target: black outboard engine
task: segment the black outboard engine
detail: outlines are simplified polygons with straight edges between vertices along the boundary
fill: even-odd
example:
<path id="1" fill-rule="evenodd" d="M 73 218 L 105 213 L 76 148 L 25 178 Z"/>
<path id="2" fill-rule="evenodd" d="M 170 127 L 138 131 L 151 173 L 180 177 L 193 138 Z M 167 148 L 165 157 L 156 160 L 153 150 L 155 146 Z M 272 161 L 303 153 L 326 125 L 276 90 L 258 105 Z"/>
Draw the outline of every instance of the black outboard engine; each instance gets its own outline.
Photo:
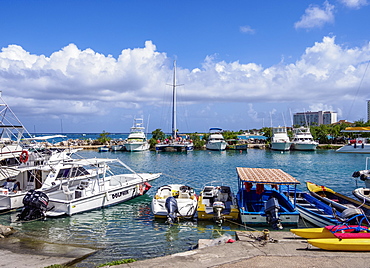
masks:
<path id="1" fill-rule="evenodd" d="M 165 206 L 168 214 L 167 215 L 167 222 L 170 224 L 177 222 L 177 214 L 179 213 L 178 211 L 178 207 L 176 199 L 172 196 L 166 199 Z"/>
<path id="2" fill-rule="evenodd" d="M 277 199 L 273 197 L 272 197 L 265 203 L 265 207 L 266 219 L 268 224 L 271 224 L 274 229 L 283 229 L 281 222 L 281 220 L 279 217 L 278 212 L 280 208 L 280 206 Z"/>
<path id="3" fill-rule="evenodd" d="M 47 195 L 43 192 L 39 191 L 31 190 L 26 193 L 26 194 L 23 199 L 23 202 L 24 206 L 20 214 L 17 215 L 18 219 L 18 221 L 26 221 L 38 219 L 43 218 L 45 217 L 45 213 L 48 205 L 49 199 Z"/>
<path id="4" fill-rule="evenodd" d="M 352 176 L 352 177 L 357 178 L 359 177 L 360 180 L 365 182 L 365 186 L 366 188 L 370 188 L 370 170 L 361 170 L 359 171 L 355 171 Z"/>

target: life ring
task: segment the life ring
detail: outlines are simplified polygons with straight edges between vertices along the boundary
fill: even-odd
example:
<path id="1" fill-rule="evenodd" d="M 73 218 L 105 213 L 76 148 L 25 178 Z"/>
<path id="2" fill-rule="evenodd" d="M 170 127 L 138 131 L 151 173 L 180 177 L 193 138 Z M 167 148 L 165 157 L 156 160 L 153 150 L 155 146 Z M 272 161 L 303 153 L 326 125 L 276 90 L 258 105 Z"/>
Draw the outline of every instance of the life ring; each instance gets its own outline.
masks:
<path id="1" fill-rule="evenodd" d="M 26 163 L 28 161 L 29 157 L 28 151 L 24 150 L 21 152 L 21 153 L 19 158 L 21 163 Z"/>

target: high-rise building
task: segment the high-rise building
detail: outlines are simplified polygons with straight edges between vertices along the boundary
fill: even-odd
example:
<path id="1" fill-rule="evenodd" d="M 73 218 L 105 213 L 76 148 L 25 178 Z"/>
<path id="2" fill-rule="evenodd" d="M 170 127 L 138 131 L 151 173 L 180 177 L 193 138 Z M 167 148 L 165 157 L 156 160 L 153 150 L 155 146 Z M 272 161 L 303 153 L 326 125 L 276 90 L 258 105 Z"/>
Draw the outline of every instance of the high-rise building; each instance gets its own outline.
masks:
<path id="1" fill-rule="evenodd" d="M 337 112 L 326 111 L 312 112 L 311 111 L 307 112 L 295 113 L 293 116 L 293 125 L 307 126 L 316 125 L 327 124 L 325 125 L 332 124 L 336 122 L 337 122 Z"/>

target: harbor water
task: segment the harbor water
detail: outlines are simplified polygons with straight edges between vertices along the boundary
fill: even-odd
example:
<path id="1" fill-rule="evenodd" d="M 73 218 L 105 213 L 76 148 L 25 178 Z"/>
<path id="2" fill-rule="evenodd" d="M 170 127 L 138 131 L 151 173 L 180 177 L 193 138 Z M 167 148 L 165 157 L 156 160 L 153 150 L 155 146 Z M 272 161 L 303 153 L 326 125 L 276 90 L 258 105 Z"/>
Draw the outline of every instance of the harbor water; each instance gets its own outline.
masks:
<path id="1" fill-rule="evenodd" d="M 151 200 L 157 188 L 162 185 L 176 183 L 186 184 L 195 188 L 198 194 L 204 185 L 212 181 L 218 181 L 230 186 L 236 194 L 237 188 L 236 167 L 271 168 L 279 168 L 295 177 L 301 182 L 300 189 L 305 191 L 305 182 L 309 181 L 326 186 L 346 195 L 353 197 L 352 190 L 356 188 L 356 182 L 351 176 L 354 171 L 365 169 L 367 155 L 355 154 L 343 154 L 337 153 L 333 150 L 319 150 L 312 152 L 300 152 L 296 151 L 284 152 L 255 149 L 250 149 L 246 151 L 225 151 L 221 152 L 207 151 L 195 151 L 187 153 L 158 153 L 151 151 L 133 153 L 125 152 L 99 152 L 91 150 L 85 150 L 78 152 L 82 157 L 90 157 L 118 158 L 138 172 L 161 172 L 163 175 L 152 183 L 152 188 L 145 195 L 130 201 L 114 206 L 66 217 L 47 219 L 43 221 L 23 222 L 16 222 L 16 215 L 20 212 L 13 212 L 0 215 L 0 224 L 13 226 L 17 231 L 30 240 L 39 240 L 56 243 L 91 247 L 99 250 L 79 263 L 75 267 L 94 267 L 105 262 L 127 258 L 141 259 L 152 258 L 184 251 L 194 248 L 197 244 L 198 239 L 209 239 L 219 237 L 226 232 L 243 229 L 242 226 L 226 222 L 221 228 L 212 222 L 183 221 L 171 227 L 162 220 L 155 220 L 150 209 Z M 363 186 L 363 182 L 359 181 L 358 187 Z"/>

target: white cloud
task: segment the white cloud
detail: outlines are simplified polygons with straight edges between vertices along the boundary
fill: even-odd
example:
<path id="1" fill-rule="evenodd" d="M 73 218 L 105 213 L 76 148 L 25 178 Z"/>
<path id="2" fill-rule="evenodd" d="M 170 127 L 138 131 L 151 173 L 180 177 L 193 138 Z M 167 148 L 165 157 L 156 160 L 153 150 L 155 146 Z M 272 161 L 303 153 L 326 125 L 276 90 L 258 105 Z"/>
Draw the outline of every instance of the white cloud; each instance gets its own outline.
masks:
<path id="1" fill-rule="evenodd" d="M 0 87 L 3 92 L 3 96 L 12 108 L 24 115 L 42 117 L 59 117 L 64 116 L 87 121 L 85 117 L 108 116 L 105 121 L 112 120 L 113 110 L 119 111 L 120 116 L 126 113 L 133 115 L 147 107 L 160 107 L 163 103 L 163 90 L 171 92 L 167 84 L 172 82 L 172 62 L 165 53 L 157 52 L 154 44 L 148 40 L 143 48 L 125 49 L 117 59 L 109 55 L 105 56 L 90 49 L 80 50 L 72 43 L 49 56 L 41 55 L 32 55 L 19 46 L 11 45 L 0 51 Z M 255 121 L 263 108 L 265 114 L 278 112 L 269 105 L 261 105 L 265 103 L 289 103 L 293 108 L 302 109 L 310 104 L 310 109 L 337 110 L 344 114 L 348 114 L 348 107 L 354 99 L 363 100 L 370 99 L 370 92 L 364 89 L 370 88 L 369 74 L 364 76 L 367 64 L 365 60 L 370 58 L 370 44 L 360 47 L 345 47 L 336 43 L 335 37 L 325 37 L 320 41 L 307 48 L 296 62 L 286 63 L 281 62 L 266 68 L 256 63 L 247 63 L 218 61 L 212 56 L 207 57 L 201 66 L 192 70 L 184 69 L 178 64 L 177 76 L 178 83 L 185 84 L 182 91 L 181 102 L 187 105 L 198 105 L 203 112 L 190 108 L 189 112 L 203 117 L 221 115 L 216 103 L 230 103 L 230 111 L 233 107 L 232 103 L 249 103 L 248 117 Z M 252 103 L 259 103 L 259 112 Z"/>
<path id="2" fill-rule="evenodd" d="M 248 34 L 254 34 L 255 32 L 256 31 L 249 26 L 250 25 L 246 25 L 244 26 L 240 26 L 240 32 Z"/>
<path id="3" fill-rule="evenodd" d="M 301 17 L 300 21 L 296 22 L 293 26 L 297 29 L 301 28 L 308 29 L 315 28 L 319 28 L 326 24 L 327 23 L 333 23 L 334 21 L 334 6 L 325 1 L 322 8 L 316 5 L 311 5 L 305 10 L 305 14 Z"/>
<path id="4" fill-rule="evenodd" d="M 350 8 L 357 9 L 358 9 L 364 6 L 368 5 L 368 4 L 367 0 L 339 0 L 341 3 Z"/>

